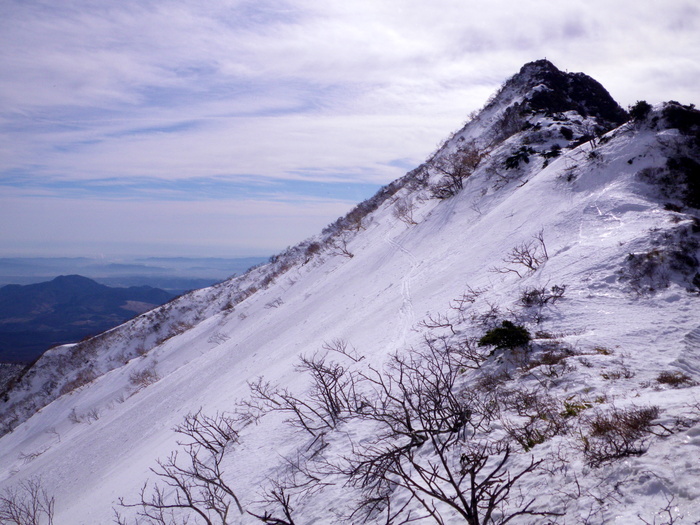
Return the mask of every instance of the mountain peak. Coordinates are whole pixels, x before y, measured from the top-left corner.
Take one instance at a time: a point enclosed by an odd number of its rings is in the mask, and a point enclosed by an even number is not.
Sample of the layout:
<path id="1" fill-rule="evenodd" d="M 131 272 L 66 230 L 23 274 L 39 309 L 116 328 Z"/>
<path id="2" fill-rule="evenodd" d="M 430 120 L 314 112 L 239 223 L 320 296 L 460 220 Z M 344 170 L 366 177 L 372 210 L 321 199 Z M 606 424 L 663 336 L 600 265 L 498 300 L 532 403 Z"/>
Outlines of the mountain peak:
<path id="1" fill-rule="evenodd" d="M 542 112 L 551 114 L 569 111 L 575 111 L 584 117 L 592 116 L 597 118 L 602 126 L 610 128 L 618 126 L 627 120 L 627 114 L 600 83 L 584 73 L 571 73 L 562 71 L 546 58 L 524 64 L 520 71 L 505 83 L 502 91 L 514 91 L 522 97 L 524 110 L 537 113 Z"/>
<path id="2" fill-rule="evenodd" d="M 562 72 L 551 62 L 545 58 L 546 59 L 541 59 L 524 64 L 520 70 L 519 75 L 550 73 L 562 74 Z"/>
<path id="3" fill-rule="evenodd" d="M 50 282 L 56 285 L 72 285 L 85 286 L 104 287 L 93 280 L 83 276 L 75 274 L 69 275 L 60 275 L 56 277 Z"/>

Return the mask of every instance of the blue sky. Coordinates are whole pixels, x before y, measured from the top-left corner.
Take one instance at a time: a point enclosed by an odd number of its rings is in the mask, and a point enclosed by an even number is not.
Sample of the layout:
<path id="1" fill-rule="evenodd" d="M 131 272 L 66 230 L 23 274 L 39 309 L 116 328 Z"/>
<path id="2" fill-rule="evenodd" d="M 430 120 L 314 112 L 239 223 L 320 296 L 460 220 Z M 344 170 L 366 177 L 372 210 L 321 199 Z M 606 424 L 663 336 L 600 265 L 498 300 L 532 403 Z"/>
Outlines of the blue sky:
<path id="1" fill-rule="evenodd" d="M 562 69 L 585 72 L 600 81 L 624 107 L 642 98 L 654 103 L 670 99 L 700 104 L 700 9 L 696 1 L 668 0 L 567 1 L 379 0 L 214 1 L 200 0 L 3 0 L 0 11 L 0 255 L 160 255 L 237 256 L 270 254 L 312 235 L 361 200 L 423 161 L 441 140 L 453 131 L 525 62 L 546 57 Z"/>

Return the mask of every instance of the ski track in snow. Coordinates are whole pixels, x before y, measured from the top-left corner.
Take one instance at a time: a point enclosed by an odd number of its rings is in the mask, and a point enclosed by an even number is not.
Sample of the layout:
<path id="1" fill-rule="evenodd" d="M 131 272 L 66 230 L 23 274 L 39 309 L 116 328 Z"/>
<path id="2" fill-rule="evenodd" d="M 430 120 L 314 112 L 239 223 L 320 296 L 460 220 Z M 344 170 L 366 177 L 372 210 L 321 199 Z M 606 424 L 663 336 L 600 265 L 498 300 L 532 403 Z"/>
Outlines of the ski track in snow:
<path id="1" fill-rule="evenodd" d="M 415 320 L 415 314 L 412 297 L 411 286 L 411 281 L 417 274 L 420 264 L 418 260 L 411 252 L 398 242 L 390 238 L 387 233 L 385 237 L 386 242 L 390 245 L 403 253 L 409 260 L 411 267 L 410 271 L 402 276 L 401 283 L 402 305 L 399 311 L 400 316 L 399 329 L 399 333 L 395 340 L 398 349 L 405 347 L 408 334 L 413 327 Z"/>

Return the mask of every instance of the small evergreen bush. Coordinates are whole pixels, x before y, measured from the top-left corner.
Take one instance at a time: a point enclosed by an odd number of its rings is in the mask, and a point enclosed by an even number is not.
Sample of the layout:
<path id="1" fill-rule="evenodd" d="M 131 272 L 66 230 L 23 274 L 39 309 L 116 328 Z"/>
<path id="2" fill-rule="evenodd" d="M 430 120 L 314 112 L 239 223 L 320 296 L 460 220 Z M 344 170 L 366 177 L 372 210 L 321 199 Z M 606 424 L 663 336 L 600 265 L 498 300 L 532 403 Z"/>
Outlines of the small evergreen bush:
<path id="1" fill-rule="evenodd" d="M 497 349 L 512 349 L 526 345 L 531 341 L 531 336 L 528 330 L 522 326 L 513 324 L 511 321 L 503 320 L 500 327 L 494 328 L 488 331 L 478 342 L 479 346 L 493 346 Z"/>
<path id="2" fill-rule="evenodd" d="M 645 120 L 648 115 L 652 109 L 652 106 L 647 102 L 643 100 L 639 100 L 634 105 L 630 106 L 629 111 L 630 116 L 633 121 L 640 121 Z"/>

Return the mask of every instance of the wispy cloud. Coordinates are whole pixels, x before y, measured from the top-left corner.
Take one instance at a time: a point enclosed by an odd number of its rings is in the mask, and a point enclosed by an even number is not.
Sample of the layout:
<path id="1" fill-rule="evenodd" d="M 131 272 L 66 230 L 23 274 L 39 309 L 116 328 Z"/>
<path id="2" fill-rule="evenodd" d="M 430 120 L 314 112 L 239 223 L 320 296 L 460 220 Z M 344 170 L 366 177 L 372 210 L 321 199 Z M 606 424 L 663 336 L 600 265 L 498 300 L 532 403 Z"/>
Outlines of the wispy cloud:
<path id="1" fill-rule="evenodd" d="M 400 0 L 293 0 L 123 0 L 119 2 L 6 0 L 0 9 L 0 187 L 13 191 L 15 207 L 35 210 L 37 198 L 71 199 L 79 195 L 84 206 L 93 200 L 176 201 L 225 199 L 297 202 L 302 195 L 335 203 L 320 214 L 386 183 L 422 161 L 441 138 L 454 129 L 524 62 L 546 56 L 561 68 L 585 72 L 601 81 L 624 106 L 642 97 L 652 102 L 670 99 L 696 103 L 700 71 L 700 7 L 684 0 L 639 3 L 634 1 L 454 0 L 419 2 Z M 299 239 L 301 232 L 289 227 L 283 246 Z M 41 228 L 25 231 L 39 239 Z M 180 233 L 174 228 L 170 235 L 175 244 Z M 76 243 L 82 229 L 75 227 Z"/>

